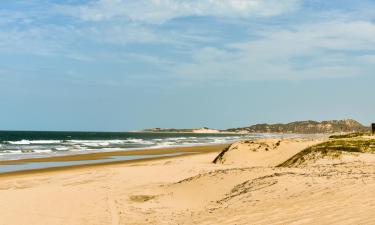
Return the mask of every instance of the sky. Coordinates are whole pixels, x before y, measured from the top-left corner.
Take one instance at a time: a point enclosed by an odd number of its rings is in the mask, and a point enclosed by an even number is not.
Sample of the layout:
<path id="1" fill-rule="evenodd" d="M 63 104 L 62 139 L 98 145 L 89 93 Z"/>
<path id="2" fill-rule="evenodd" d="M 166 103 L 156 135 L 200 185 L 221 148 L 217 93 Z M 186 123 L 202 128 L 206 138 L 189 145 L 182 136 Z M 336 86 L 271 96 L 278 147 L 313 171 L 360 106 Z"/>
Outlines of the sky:
<path id="1" fill-rule="evenodd" d="M 245 126 L 257 123 L 282 123 L 300 120 L 324 120 L 353 118 L 365 124 L 375 121 L 375 0 L 129 0 L 0 0 L 0 130 L 69 130 L 92 131 L 130 131 L 153 127 L 170 128 L 210 127 L 219 129 Z"/>

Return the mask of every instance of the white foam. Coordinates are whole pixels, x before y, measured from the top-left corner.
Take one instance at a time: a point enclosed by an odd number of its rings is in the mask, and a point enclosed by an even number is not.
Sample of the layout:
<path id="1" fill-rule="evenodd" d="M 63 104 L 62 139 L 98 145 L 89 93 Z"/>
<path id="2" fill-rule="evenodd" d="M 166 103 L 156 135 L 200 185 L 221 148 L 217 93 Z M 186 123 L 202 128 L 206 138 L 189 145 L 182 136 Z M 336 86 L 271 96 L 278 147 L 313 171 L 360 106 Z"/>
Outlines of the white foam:
<path id="1" fill-rule="evenodd" d="M 59 140 L 36 140 L 34 141 L 29 141 L 31 145 L 32 144 L 57 144 L 62 142 Z"/>
<path id="2" fill-rule="evenodd" d="M 22 151 L 20 150 L 6 150 L 1 153 L 8 154 L 22 154 Z"/>
<path id="3" fill-rule="evenodd" d="M 53 151 L 48 149 L 44 150 L 40 150 L 34 149 L 33 152 L 36 153 L 50 153 Z"/>
<path id="4" fill-rule="evenodd" d="M 6 143 L 17 145 L 29 145 L 30 143 L 30 141 L 26 140 L 23 140 L 19 141 L 10 141 Z"/>
<path id="5" fill-rule="evenodd" d="M 79 154 L 88 151 L 92 152 L 109 151 L 125 151 L 149 148 L 166 148 L 184 146 L 195 146 L 215 144 L 222 144 L 244 139 L 260 138 L 273 136 L 274 137 L 283 135 L 265 134 L 248 134 L 246 135 L 224 136 L 200 136 L 170 137 L 144 138 L 132 138 L 108 140 L 58 140 L 27 140 L 3 142 L 0 146 L 0 155 L 6 157 L 5 154 L 10 156 L 6 158 L 14 159 L 20 157 L 28 158 L 35 157 L 45 157 L 52 154 Z"/>
<path id="6" fill-rule="evenodd" d="M 135 139 L 127 139 L 123 141 L 125 142 L 123 143 L 134 144 L 143 144 L 150 145 L 155 144 L 155 141 L 153 140 L 136 139 Z"/>
<path id="7" fill-rule="evenodd" d="M 67 147 L 55 147 L 54 149 L 58 151 L 67 151 L 70 149 Z"/>
<path id="8" fill-rule="evenodd" d="M 87 146 L 94 147 L 107 146 L 115 144 L 121 145 L 119 144 L 154 144 L 154 142 L 141 139 L 126 139 L 124 140 L 70 140 L 65 142 L 68 143 L 73 143 Z"/>
<path id="9" fill-rule="evenodd" d="M 6 143 L 17 145 L 22 145 L 39 144 L 54 144 L 61 143 L 61 141 L 59 140 L 36 140 L 32 141 L 28 140 L 22 140 L 20 141 L 9 141 Z"/>

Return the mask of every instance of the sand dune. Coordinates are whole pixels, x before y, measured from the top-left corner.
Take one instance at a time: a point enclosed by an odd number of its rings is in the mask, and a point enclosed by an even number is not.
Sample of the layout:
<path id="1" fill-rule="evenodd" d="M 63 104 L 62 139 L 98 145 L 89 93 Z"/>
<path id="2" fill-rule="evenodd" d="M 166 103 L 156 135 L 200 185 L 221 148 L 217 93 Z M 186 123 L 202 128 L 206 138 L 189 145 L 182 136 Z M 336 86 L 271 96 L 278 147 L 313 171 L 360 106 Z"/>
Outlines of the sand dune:
<path id="1" fill-rule="evenodd" d="M 7 177 L 0 178 L 0 207 L 1 217 L 0 224 L 138 224 L 375 224 L 375 167 L 374 154 L 367 152 L 345 152 L 337 158 L 327 157 L 322 155 L 306 160 L 297 166 L 276 167 L 282 160 L 286 161 L 298 152 L 320 140 L 285 139 L 281 140 L 273 139 L 237 143 L 231 146 L 216 162 L 211 163 L 219 153 L 212 153 L 175 158 L 140 162 L 124 165 L 118 164 L 38 174 Z"/>
<path id="2" fill-rule="evenodd" d="M 304 149 L 311 146 L 317 144 L 323 140 L 315 139 L 311 140 L 307 139 L 300 139 L 296 138 L 294 139 L 268 139 L 250 140 L 240 141 L 235 143 L 230 146 L 219 155 L 214 161 L 215 163 L 228 164 L 235 164 L 239 166 L 276 166 L 281 163 L 285 161 Z"/>

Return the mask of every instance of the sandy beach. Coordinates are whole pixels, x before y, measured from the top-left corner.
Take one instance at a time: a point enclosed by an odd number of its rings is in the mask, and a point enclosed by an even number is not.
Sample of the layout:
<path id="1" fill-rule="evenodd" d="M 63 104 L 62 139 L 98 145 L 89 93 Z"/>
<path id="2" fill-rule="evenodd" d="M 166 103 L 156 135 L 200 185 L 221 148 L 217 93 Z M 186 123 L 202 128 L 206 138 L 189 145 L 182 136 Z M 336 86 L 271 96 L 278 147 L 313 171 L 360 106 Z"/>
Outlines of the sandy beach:
<path id="1" fill-rule="evenodd" d="M 75 225 L 124 224 L 347 224 L 375 224 L 375 196 L 372 192 L 375 188 L 375 155 L 367 153 L 345 153 L 336 158 L 330 155 L 307 157 L 304 161 L 290 160 L 305 149 L 326 141 L 326 139 L 261 139 L 249 141 L 241 141 L 229 146 L 216 146 L 184 148 L 184 151 L 200 153 L 173 157 L 97 165 L 69 167 L 62 169 L 52 168 L 39 171 L 10 173 L 0 176 L 0 208 L 1 216 L 0 225 L 19 224 L 46 224 L 50 225 L 65 224 Z M 103 152 L 98 155 L 86 156 L 72 156 L 73 158 L 59 158 L 54 160 L 80 160 L 73 157 L 106 157 Z M 287 161 L 288 166 L 279 166 Z"/>
<path id="2" fill-rule="evenodd" d="M 372 101 L 375 97 L 375 0 L 346 1 L 332 0 L 151 0 L 0 0 L 0 225 L 375 225 L 375 105 Z"/>

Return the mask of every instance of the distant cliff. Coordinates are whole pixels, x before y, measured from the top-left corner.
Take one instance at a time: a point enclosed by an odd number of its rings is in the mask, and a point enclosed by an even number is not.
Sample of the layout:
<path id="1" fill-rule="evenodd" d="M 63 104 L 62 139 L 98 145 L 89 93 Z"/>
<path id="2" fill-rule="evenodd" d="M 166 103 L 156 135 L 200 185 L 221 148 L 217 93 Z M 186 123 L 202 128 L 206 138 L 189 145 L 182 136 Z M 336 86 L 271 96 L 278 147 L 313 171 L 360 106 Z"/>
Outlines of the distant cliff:
<path id="1" fill-rule="evenodd" d="M 236 128 L 232 128 L 224 131 L 232 132 L 255 133 L 300 133 L 304 134 L 325 133 L 348 132 L 360 132 L 369 131 L 371 128 L 367 127 L 356 121 L 351 119 L 347 119 L 345 120 L 335 120 L 325 121 L 319 122 L 310 120 L 308 121 L 301 121 L 293 122 L 285 124 L 258 124 L 246 127 Z"/>

